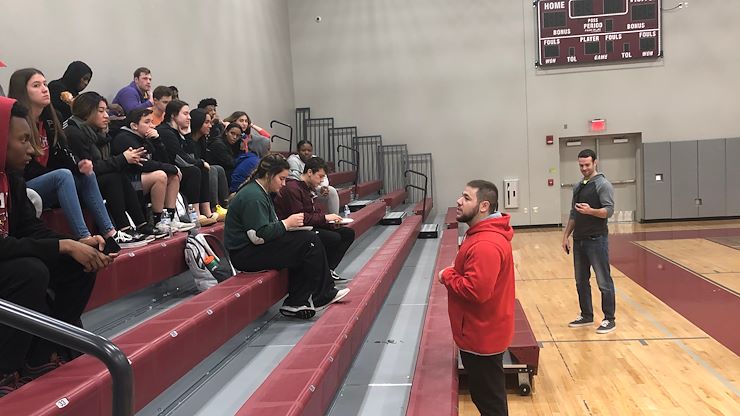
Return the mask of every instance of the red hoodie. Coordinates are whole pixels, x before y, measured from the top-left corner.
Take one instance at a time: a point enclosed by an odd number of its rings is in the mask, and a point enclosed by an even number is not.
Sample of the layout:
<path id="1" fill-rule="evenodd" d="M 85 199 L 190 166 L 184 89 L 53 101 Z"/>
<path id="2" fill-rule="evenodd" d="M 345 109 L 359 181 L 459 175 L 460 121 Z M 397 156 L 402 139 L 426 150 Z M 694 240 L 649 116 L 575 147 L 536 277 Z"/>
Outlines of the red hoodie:
<path id="1" fill-rule="evenodd" d="M 442 278 L 448 290 L 448 312 L 455 342 L 461 350 L 480 355 L 492 355 L 504 352 L 509 346 L 513 338 L 514 328 L 515 280 L 511 241 L 513 237 L 513 230 L 509 224 L 510 216 L 503 213 L 501 217 L 484 219 L 469 229 L 456 257 L 453 267 L 449 267 L 442 272 Z"/>

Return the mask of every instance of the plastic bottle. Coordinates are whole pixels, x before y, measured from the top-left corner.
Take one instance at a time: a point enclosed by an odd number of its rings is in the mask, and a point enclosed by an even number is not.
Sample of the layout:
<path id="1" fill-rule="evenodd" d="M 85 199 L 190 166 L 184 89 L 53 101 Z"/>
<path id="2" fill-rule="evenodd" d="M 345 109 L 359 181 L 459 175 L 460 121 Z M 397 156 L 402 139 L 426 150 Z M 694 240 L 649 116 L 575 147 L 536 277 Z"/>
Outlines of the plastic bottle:
<path id="1" fill-rule="evenodd" d="M 218 259 L 213 256 L 208 255 L 204 260 L 204 264 L 209 271 L 214 272 L 217 268 L 219 264 L 219 263 Z"/>
<path id="2" fill-rule="evenodd" d="M 164 226 L 167 233 L 167 238 L 171 238 L 173 235 L 173 229 L 171 223 L 170 213 L 168 212 L 164 212 L 162 216 L 161 221 Z"/>
<path id="3" fill-rule="evenodd" d="M 194 208 L 192 204 L 190 204 L 188 209 L 190 221 L 196 226 L 193 228 L 197 229 L 200 228 L 200 223 L 198 219 L 198 215 Z"/>
<path id="4" fill-rule="evenodd" d="M 346 206 L 345 204 L 344 209 L 344 218 L 348 218 L 350 216 L 350 212 L 351 212 L 347 204 Z"/>

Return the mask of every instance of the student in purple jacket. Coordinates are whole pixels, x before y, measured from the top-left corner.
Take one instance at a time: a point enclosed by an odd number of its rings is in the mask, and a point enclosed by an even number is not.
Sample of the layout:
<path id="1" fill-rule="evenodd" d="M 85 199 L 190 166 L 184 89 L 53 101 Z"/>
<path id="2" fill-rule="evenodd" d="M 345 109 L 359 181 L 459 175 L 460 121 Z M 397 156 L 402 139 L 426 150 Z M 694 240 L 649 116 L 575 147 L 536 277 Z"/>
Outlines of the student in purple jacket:
<path id="1" fill-rule="evenodd" d="M 119 90 L 111 103 L 121 105 L 125 114 L 137 109 L 153 107 L 152 97 L 150 92 L 152 84 L 152 80 L 151 71 L 145 67 L 139 67 L 134 72 L 134 80 L 128 85 Z"/>

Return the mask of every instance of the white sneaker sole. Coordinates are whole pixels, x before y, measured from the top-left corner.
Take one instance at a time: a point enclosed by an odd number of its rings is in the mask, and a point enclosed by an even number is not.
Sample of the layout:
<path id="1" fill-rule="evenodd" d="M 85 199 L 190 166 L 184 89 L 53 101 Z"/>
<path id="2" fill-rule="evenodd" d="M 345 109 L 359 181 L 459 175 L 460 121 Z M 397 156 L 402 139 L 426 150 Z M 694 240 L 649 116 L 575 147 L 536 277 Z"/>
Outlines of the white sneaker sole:
<path id="1" fill-rule="evenodd" d="M 349 288 L 345 288 L 338 291 L 334 298 L 328 303 L 327 304 L 320 307 L 317 307 L 316 310 L 321 310 L 325 309 L 330 305 L 339 301 L 345 297 L 346 297 L 346 295 L 350 293 L 350 289 Z"/>

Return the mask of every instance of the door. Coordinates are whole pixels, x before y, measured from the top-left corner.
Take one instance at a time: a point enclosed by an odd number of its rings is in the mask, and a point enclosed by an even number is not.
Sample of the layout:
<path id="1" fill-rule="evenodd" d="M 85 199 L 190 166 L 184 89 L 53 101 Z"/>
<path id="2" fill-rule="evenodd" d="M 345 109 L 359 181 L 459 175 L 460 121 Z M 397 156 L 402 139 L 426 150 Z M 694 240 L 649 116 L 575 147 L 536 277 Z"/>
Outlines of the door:
<path id="1" fill-rule="evenodd" d="M 586 138 L 561 138 L 560 143 L 560 162 L 561 200 L 561 223 L 565 226 L 568 221 L 571 208 L 573 185 L 577 182 L 582 179 L 578 163 L 578 153 L 583 150 L 588 149 L 596 150 L 596 139 L 591 136 Z"/>
<path id="2" fill-rule="evenodd" d="M 638 133 L 629 135 L 609 136 L 600 137 L 597 143 L 598 171 L 604 174 L 607 179 L 612 183 L 614 190 L 614 221 L 631 222 L 636 219 L 635 213 L 637 209 L 637 169 L 636 154 L 642 138 Z"/>

